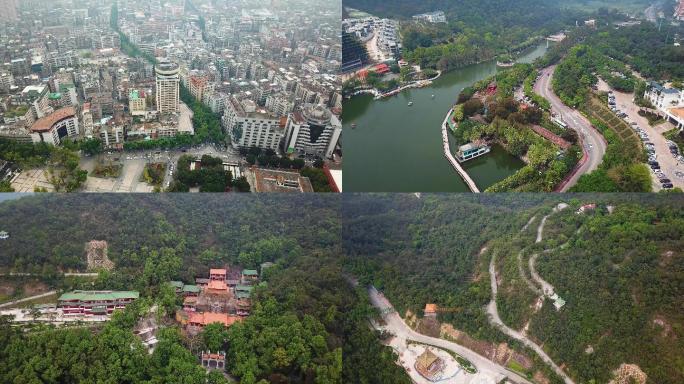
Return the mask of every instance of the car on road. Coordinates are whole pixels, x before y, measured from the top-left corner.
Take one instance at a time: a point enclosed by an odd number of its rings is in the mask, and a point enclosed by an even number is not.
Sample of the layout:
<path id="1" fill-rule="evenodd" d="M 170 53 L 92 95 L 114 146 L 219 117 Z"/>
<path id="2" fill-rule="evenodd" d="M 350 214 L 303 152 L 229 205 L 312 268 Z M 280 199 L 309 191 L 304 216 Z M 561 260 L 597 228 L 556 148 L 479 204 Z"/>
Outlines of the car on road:
<path id="1" fill-rule="evenodd" d="M 660 169 L 660 165 L 656 162 L 655 164 L 651 164 L 650 167 L 654 170 L 658 170 Z"/>
<path id="2" fill-rule="evenodd" d="M 662 188 L 667 189 L 671 189 L 673 188 L 673 184 L 671 183 L 664 183 L 663 185 L 662 183 Z"/>
<path id="3" fill-rule="evenodd" d="M 667 178 L 660 178 L 659 180 L 662 184 L 671 183 L 671 180 Z"/>

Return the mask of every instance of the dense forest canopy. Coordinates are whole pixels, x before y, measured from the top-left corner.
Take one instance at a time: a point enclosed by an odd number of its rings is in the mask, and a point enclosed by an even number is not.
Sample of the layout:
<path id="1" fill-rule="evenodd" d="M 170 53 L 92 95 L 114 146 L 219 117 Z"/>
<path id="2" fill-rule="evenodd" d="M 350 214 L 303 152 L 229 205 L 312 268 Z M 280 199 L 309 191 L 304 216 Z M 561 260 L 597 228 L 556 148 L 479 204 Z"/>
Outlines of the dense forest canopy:
<path id="1" fill-rule="evenodd" d="M 683 382 L 684 329 L 684 257 L 684 208 L 679 200 L 679 205 L 618 205 L 612 215 L 602 209 L 581 216 L 572 211 L 564 212 L 549 222 L 549 231 L 559 231 L 546 239 L 543 248 L 551 249 L 567 240 L 567 246 L 540 257 L 537 270 L 557 287 L 559 294 L 567 301 L 566 308 L 559 312 L 549 305 L 531 318 L 530 333 L 540 340 L 560 361 L 567 362 L 569 371 L 583 382 L 594 380 L 598 383 L 608 382 L 613 369 L 626 362 L 636 364 L 648 375 L 649 382 L 671 384 Z M 591 345 L 592 353 L 585 352 Z"/>
<path id="2" fill-rule="evenodd" d="M 212 264 L 240 263 L 240 255 L 251 252 L 261 243 L 270 241 L 278 242 L 285 238 L 294 241 L 305 250 L 334 244 L 339 236 L 339 227 L 336 220 L 338 199 L 317 195 L 294 195 L 290 196 L 264 195 L 253 196 L 172 194 L 159 196 L 98 194 L 94 195 L 68 196 L 59 195 L 35 196 L 0 204 L 0 216 L 3 229 L 10 232 L 10 238 L 0 244 L 0 268 L 29 272 L 48 268 L 85 270 L 84 244 L 91 240 L 106 240 L 109 244 L 110 259 L 118 266 L 136 268 L 135 261 L 142 248 L 154 249 L 173 248 L 188 266 L 183 272 L 184 277 L 191 278 Z M 255 267 L 256 260 L 242 266 Z"/>
<path id="3" fill-rule="evenodd" d="M 243 384 L 288 383 L 391 383 L 410 384 L 407 374 L 395 364 L 397 356 L 387 347 L 380 344 L 378 335 L 368 327 L 368 318 L 377 315 L 369 304 L 364 291 L 355 289 L 341 272 L 340 195 L 237 195 L 69 195 L 33 196 L 0 203 L 0 221 L 11 237 L 0 244 L 2 268 L 39 273 L 51 287 L 66 289 L 136 289 L 142 297 L 103 326 L 77 327 L 56 329 L 50 326 L 29 326 L 23 331 L 0 317 L 0 382 L 27 383 L 199 383 L 221 384 L 231 382 L 218 372 L 207 373 L 199 364 L 196 354 L 202 350 L 226 350 L 227 372 Z M 205 274 L 208 268 L 227 264 L 234 268 L 255 267 L 266 260 L 276 263 L 262 275 L 263 282 L 254 290 L 252 315 L 228 328 L 215 324 L 206 327 L 197 340 L 191 341 L 170 318 L 182 301 L 168 284 L 169 280 L 191 281 L 193 277 Z M 94 282 L 76 279 L 62 280 L 54 275 L 54 270 L 84 269 L 83 245 L 90 239 L 107 239 L 115 270 L 101 273 Z M 159 318 L 165 326 L 158 332 L 159 344 L 151 355 L 132 331 L 138 319 L 148 314 L 154 306 L 159 308 Z"/>
<path id="4" fill-rule="evenodd" d="M 652 23 L 643 23 L 636 26 L 621 28 L 611 28 L 603 30 L 599 33 L 590 37 L 586 42 L 608 57 L 628 64 L 645 78 L 657 80 L 675 80 L 684 81 L 684 47 L 673 45 L 675 35 L 684 33 L 684 27 L 673 26 L 666 22 L 660 27 Z"/>

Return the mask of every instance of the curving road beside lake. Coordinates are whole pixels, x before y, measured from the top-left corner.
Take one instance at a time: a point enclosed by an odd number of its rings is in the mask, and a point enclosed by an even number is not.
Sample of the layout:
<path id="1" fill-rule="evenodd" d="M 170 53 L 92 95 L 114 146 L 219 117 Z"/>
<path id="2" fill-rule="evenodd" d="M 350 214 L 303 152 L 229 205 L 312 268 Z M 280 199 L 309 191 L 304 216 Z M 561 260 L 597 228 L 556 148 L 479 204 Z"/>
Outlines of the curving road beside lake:
<path id="1" fill-rule="evenodd" d="M 551 66 L 542 70 L 540 79 L 534 84 L 534 91 L 549 101 L 552 107 L 553 112 L 561 115 L 562 119 L 567 123 L 569 127 L 576 131 L 579 137 L 584 150 L 588 156 L 587 161 L 582 164 L 562 187 L 560 192 L 566 192 L 573 186 L 574 186 L 582 175 L 596 170 L 601 163 L 607 147 L 607 143 L 599 131 L 594 128 L 587 118 L 578 111 L 565 105 L 555 93 L 552 88 L 552 79 L 556 66 Z"/>

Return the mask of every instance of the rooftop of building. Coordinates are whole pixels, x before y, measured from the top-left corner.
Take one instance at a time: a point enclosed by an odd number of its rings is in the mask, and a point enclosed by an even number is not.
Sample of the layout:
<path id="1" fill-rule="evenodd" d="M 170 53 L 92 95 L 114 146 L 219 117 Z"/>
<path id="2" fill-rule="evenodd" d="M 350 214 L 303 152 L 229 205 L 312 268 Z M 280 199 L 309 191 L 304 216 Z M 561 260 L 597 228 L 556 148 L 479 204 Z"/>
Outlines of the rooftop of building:
<path id="1" fill-rule="evenodd" d="M 77 290 L 64 293 L 59 297 L 59 301 L 72 301 L 76 300 L 83 301 L 105 301 L 110 300 L 131 299 L 135 299 L 139 298 L 139 292 L 135 291 L 90 291 Z"/>
<path id="2" fill-rule="evenodd" d="M 207 285 L 207 289 L 211 290 L 226 291 L 228 287 L 227 288 L 227 284 L 223 281 L 215 280 L 210 280 Z"/>
<path id="3" fill-rule="evenodd" d="M 31 132 L 43 132 L 48 131 L 57 123 L 65 119 L 75 117 L 76 111 L 74 107 L 70 106 L 58 110 L 49 115 L 35 121 L 31 128 Z"/>
<path id="4" fill-rule="evenodd" d="M 429 303 L 425 305 L 424 313 L 426 314 L 431 313 L 436 313 L 437 311 L 437 306 L 438 305 Z"/>
<path id="5" fill-rule="evenodd" d="M 299 173 L 295 172 L 278 170 L 255 168 L 253 170 L 255 176 L 256 184 L 255 188 L 256 192 L 313 192 L 313 188 L 309 179 L 300 175 Z"/>
<path id="6" fill-rule="evenodd" d="M 183 292 L 194 293 L 198 293 L 200 292 L 200 288 L 196 285 L 184 285 L 182 288 Z"/>
<path id="7" fill-rule="evenodd" d="M 432 351 L 426 348 L 426 349 L 423 354 L 422 354 L 418 357 L 416 361 L 416 365 L 418 368 L 427 370 L 431 365 L 440 359 L 439 357 L 435 355 Z"/>
<path id="8" fill-rule="evenodd" d="M 669 110 L 672 115 L 676 118 L 681 120 L 684 121 L 684 107 L 679 107 L 675 108 L 672 108 Z"/>
<path id="9" fill-rule="evenodd" d="M 253 101 L 248 99 L 244 100 L 239 100 L 232 95 L 228 100 L 233 109 L 237 114 L 238 116 L 242 117 L 260 119 L 267 119 L 278 120 L 278 117 L 274 114 L 262 108 L 259 108 Z M 253 111 L 248 111 L 243 103 L 245 103 L 255 109 Z"/>
<path id="10" fill-rule="evenodd" d="M 656 90 L 662 93 L 676 95 L 680 94 L 680 90 L 672 88 L 668 88 L 654 81 L 650 81 L 649 85 Z"/>

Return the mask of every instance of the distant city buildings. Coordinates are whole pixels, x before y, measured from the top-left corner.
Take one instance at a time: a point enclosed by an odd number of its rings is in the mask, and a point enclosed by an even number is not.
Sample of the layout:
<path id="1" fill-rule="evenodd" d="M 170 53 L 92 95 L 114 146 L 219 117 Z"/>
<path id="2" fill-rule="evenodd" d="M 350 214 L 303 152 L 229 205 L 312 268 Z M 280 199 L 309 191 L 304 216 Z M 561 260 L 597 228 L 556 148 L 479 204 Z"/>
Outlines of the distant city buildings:
<path id="1" fill-rule="evenodd" d="M 356 18 L 343 20 L 343 52 L 347 52 L 347 56 L 353 57 L 351 50 L 355 51 L 356 55 L 362 57 L 362 62 L 357 65 L 353 66 L 349 59 L 343 60 L 343 72 L 360 68 L 368 59 L 373 60 L 378 60 L 378 51 L 368 52 L 368 49 L 375 50 L 379 50 L 386 59 L 397 60 L 401 59 L 402 49 L 401 40 L 399 34 L 399 26 L 398 21 L 390 19 L 383 19 L 375 17 L 369 17 L 365 18 Z M 369 48 L 363 47 L 368 44 Z M 366 57 L 370 54 L 373 57 Z M 345 34 L 349 36 L 346 39 Z"/>
<path id="2" fill-rule="evenodd" d="M 192 118 L 194 105 L 185 105 L 180 98 L 182 89 L 221 118 L 221 128 L 235 148 L 259 147 L 295 158 L 314 153 L 323 158 L 341 145 L 335 129 L 327 130 L 319 141 L 316 132 L 308 145 L 300 134 L 294 135 L 293 149 L 288 155 L 285 146 L 286 125 L 308 104 L 321 105 L 339 122 L 342 104 L 341 85 L 337 76 L 343 57 L 338 9 L 328 4 L 314 2 L 303 7 L 279 3 L 265 8 L 256 4 L 220 2 L 212 6 L 186 7 L 180 2 L 145 2 L 122 0 L 116 2 L 115 28 L 111 27 L 113 3 L 99 0 L 84 0 L 73 6 L 46 0 L 0 1 L 0 103 L 0 137 L 23 142 L 41 142 L 59 145 L 66 139 L 98 138 L 106 150 L 123 150 L 126 143 L 195 133 Z M 231 164 L 241 164 L 240 159 L 231 159 Z"/>
<path id="3" fill-rule="evenodd" d="M 18 16 L 17 11 L 18 0 L 0 0 L 0 22 L 9 22 L 16 21 Z"/>
<path id="4" fill-rule="evenodd" d="M 443 11 L 435 11 L 433 12 L 425 13 L 412 16 L 413 19 L 419 21 L 425 21 L 431 23 L 446 23 L 446 17 Z"/>

